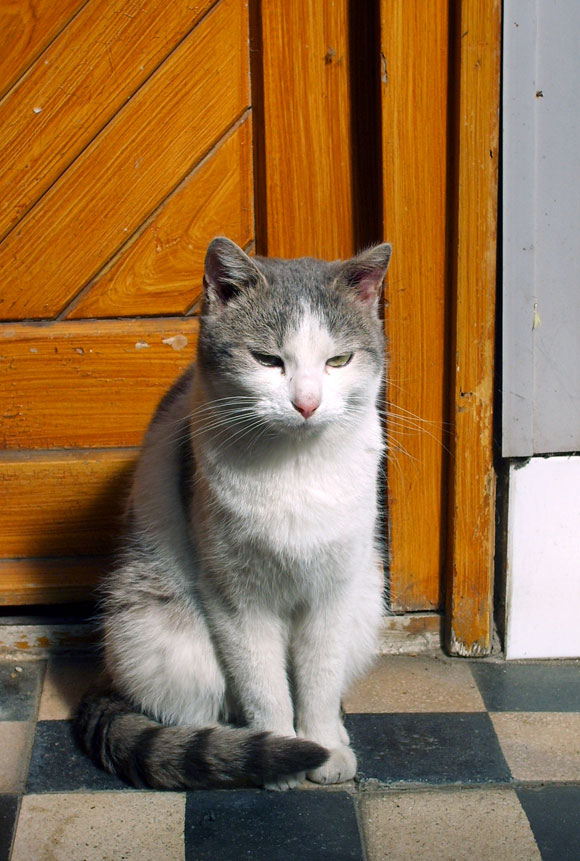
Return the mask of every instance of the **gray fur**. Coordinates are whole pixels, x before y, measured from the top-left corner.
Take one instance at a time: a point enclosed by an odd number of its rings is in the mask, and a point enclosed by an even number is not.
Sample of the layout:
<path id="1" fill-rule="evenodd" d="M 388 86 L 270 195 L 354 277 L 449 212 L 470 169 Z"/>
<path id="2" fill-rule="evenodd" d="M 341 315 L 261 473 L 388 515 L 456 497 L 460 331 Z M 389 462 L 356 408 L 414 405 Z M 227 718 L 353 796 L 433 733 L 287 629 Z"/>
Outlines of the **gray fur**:
<path id="1" fill-rule="evenodd" d="M 340 782 L 353 776 L 357 764 L 340 717 L 340 696 L 371 660 L 382 610 L 380 558 L 375 542 L 377 477 L 383 446 L 376 405 L 383 370 L 384 341 L 376 307 L 391 248 L 383 244 L 348 261 L 252 259 L 227 239 L 218 238 L 208 247 L 197 361 L 162 401 L 146 435 L 130 498 L 130 526 L 121 563 L 107 584 L 104 605 L 105 653 L 110 689 L 85 698 L 76 724 L 81 745 L 105 768 L 138 785 L 178 789 L 256 781 L 276 789 L 294 786 L 305 776 L 318 783 Z"/>

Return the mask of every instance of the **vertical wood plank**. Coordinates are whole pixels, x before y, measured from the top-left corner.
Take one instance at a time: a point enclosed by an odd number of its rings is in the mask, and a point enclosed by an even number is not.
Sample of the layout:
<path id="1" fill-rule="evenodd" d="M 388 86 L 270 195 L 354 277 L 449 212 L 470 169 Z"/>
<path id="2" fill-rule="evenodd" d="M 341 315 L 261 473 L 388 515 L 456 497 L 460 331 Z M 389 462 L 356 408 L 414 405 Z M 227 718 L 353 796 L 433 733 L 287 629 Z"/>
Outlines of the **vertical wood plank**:
<path id="1" fill-rule="evenodd" d="M 452 466 L 450 513 L 450 558 L 447 599 L 447 647 L 452 654 L 471 656 L 486 655 L 491 649 L 495 489 L 492 447 L 494 348 L 494 320 L 496 285 L 496 249 L 501 23 L 501 0 L 461 0 L 459 7 L 457 41 L 459 87 L 457 117 L 457 217 L 455 250 L 452 383 L 452 401 L 455 429 Z"/>
<path id="2" fill-rule="evenodd" d="M 446 509 L 442 510 L 447 456 L 445 355 L 447 262 L 446 257 L 447 214 L 448 0 L 428 4 L 419 0 L 381 0 L 381 64 L 384 220 L 384 235 L 394 246 L 387 282 L 385 321 L 389 354 L 387 389 L 387 428 L 389 445 L 388 496 L 391 603 L 397 611 L 432 610 L 440 607 L 440 580 L 446 546 L 445 533 Z"/>
<path id="3" fill-rule="evenodd" d="M 264 134 L 264 164 L 255 163 L 259 195 L 266 199 L 261 214 L 266 223 L 258 233 L 258 253 L 289 257 L 307 255 L 331 258 L 349 256 L 353 250 L 353 219 L 352 210 L 347 0 L 336 0 L 332 3 L 317 3 L 307 0 L 281 3 L 276 0 L 262 0 L 261 9 L 262 89 L 264 129 L 256 132 Z"/>

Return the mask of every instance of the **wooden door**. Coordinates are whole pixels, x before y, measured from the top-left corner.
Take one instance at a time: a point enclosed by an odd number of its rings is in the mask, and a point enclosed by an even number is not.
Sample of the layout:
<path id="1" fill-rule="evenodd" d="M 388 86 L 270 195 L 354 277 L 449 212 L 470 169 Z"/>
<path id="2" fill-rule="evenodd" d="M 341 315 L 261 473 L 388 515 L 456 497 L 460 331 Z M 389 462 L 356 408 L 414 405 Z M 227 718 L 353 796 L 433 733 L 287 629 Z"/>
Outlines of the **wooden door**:
<path id="1" fill-rule="evenodd" d="M 395 245 L 384 304 L 390 361 L 386 397 L 389 451 L 386 525 L 393 611 L 447 611 L 448 644 L 454 653 L 483 654 L 490 646 L 494 500 L 491 439 L 500 0 L 440 0 L 428 4 L 415 0 L 323 0 L 253 0 L 159 3 L 39 0 L 34 19 L 23 1 L 4 8 L 3 32 L 12 50 L 1 52 L 0 153 L 0 348 L 3 394 L 3 491 L 11 500 L 0 526 L 0 600 L 34 602 L 84 597 L 106 564 L 127 479 L 143 430 L 160 394 L 192 357 L 203 257 L 208 240 L 220 233 L 257 252 L 281 256 L 345 257 L 384 237 Z"/>
<path id="2" fill-rule="evenodd" d="M 247 5 L 239 0 L 151 2 L 95 0 L 57 3 L 41 0 L 33 5 L 24 2 L 0 5 L 1 58 L 0 149 L 0 362 L 2 393 L 2 516 L 0 520 L 0 602 L 39 603 L 84 598 L 109 562 L 126 485 L 144 429 L 162 392 L 192 358 L 197 330 L 196 312 L 206 243 L 219 232 L 248 247 L 254 235 Z"/>

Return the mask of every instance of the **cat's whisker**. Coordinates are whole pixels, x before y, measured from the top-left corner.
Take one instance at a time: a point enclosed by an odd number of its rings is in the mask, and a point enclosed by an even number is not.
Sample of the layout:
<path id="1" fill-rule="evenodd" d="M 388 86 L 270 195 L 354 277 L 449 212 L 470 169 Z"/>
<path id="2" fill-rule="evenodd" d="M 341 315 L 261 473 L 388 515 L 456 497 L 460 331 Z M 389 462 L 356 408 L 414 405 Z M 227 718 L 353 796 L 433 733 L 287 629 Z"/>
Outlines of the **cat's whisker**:
<path id="1" fill-rule="evenodd" d="M 437 426 L 450 426 L 449 422 L 441 420 L 433 420 L 427 419 L 416 414 L 411 411 L 391 402 L 387 402 L 387 412 L 395 413 L 393 412 L 398 410 L 398 411 L 405 414 L 410 418 L 416 421 Z"/>

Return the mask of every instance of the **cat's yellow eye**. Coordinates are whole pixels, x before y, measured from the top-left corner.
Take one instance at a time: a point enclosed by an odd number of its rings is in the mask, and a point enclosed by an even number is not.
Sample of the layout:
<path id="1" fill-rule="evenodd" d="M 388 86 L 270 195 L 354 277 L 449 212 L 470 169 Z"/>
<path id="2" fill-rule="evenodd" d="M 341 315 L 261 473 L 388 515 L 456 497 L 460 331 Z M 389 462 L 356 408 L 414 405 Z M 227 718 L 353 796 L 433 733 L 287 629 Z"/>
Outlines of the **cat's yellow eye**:
<path id="1" fill-rule="evenodd" d="M 353 353 L 349 353 L 335 356 L 327 360 L 326 365 L 332 367 L 343 367 L 347 365 L 351 360 L 353 356 Z"/>

